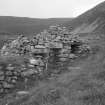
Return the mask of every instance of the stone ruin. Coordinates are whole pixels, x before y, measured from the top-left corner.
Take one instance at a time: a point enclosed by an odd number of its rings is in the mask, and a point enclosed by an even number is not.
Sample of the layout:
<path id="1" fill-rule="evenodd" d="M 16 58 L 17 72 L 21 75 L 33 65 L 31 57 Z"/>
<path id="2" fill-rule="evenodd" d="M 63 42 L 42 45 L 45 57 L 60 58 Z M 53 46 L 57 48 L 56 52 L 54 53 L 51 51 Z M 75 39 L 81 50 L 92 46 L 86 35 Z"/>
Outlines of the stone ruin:
<path id="1" fill-rule="evenodd" d="M 0 94 L 12 89 L 16 86 L 16 84 L 20 79 L 24 79 L 25 82 L 27 82 L 28 78 L 32 77 L 37 78 L 35 77 L 40 77 L 46 74 L 49 70 L 48 65 L 54 63 L 53 67 L 56 64 L 60 64 L 66 62 L 71 59 L 73 59 L 84 53 L 89 53 L 91 47 L 84 42 L 77 36 L 74 36 L 70 34 L 69 30 L 65 27 L 61 27 L 58 25 L 54 26 L 50 26 L 48 30 L 44 30 L 44 31 L 32 37 L 34 38 L 30 39 L 22 35 L 21 35 L 16 39 L 8 43 L 5 43 L 3 47 L 1 49 L 1 56 L 3 57 L 10 56 L 14 57 L 16 56 L 23 57 L 23 56 L 28 58 L 24 64 L 20 64 L 18 65 L 9 63 L 6 65 L 5 65 L 1 63 L 0 68 Z"/>

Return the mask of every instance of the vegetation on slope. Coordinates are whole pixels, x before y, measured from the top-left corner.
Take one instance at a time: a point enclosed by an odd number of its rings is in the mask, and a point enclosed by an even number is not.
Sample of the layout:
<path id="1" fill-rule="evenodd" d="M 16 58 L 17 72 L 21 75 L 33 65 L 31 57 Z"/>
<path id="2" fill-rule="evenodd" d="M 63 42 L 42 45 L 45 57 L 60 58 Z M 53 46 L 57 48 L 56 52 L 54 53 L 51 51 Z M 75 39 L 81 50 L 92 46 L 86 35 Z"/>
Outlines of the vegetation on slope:
<path id="1" fill-rule="evenodd" d="M 65 26 L 67 26 L 72 30 L 73 30 L 74 33 L 91 33 L 96 32 L 94 33 L 98 32 L 101 33 L 105 33 L 105 29 L 104 31 L 105 27 L 105 18 L 104 20 L 105 16 L 105 2 L 102 2 L 102 3 L 93 8 L 82 14 L 76 18 L 75 17 L 72 21 L 65 23 Z"/>
<path id="2" fill-rule="evenodd" d="M 27 89 L 25 90 L 29 93 L 25 94 L 18 94 L 14 92 L 15 93 L 10 94 L 2 99 L 1 103 L 0 105 L 43 105 L 104 105 L 105 103 L 105 99 L 104 101 L 105 95 L 105 80 L 104 76 L 105 72 L 105 54 L 104 56 L 105 49 L 104 45 L 105 47 L 104 39 L 100 39 L 102 40 L 92 40 L 89 42 L 93 49 L 93 52 L 89 55 L 86 57 L 82 57 L 77 59 L 73 61 L 68 62 L 68 66 L 65 66 L 64 71 L 66 71 L 61 74 L 57 74 L 47 79 L 42 80 L 37 83 L 34 83 L 34 86 L 29 88 L 27 91 Z"/>
<path id="3" fill-rule="evenodd" d="M 18 33 L 23 34 L 27 34 L 29 35 L 35 33 L 39 32 L 38 33 L 43 30 L 48 28 L 50 25 L 57 24 L 62 24 L 68 21 L 70 21 L 73 19 L 69 18 L 56 18 L 42 19 L 34 18 L 18 17 L 2 16 L 0 16 L 0 32 L 1 34 L 5 33 L 18 34 Z"/>

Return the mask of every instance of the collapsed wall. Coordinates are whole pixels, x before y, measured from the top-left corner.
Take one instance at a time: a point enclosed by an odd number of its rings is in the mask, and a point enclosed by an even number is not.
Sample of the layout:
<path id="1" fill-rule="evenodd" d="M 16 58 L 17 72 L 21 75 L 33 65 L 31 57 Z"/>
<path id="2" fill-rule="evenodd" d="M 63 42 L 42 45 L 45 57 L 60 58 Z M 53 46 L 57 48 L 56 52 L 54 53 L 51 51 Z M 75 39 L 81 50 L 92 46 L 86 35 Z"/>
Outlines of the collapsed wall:
<path id="1" fill-rule="evenodd" d="M 50 65 L 54 66 L 53 67 L 57 65 L 62 64 L 70 59 L 74 59 L 75 58 L 79 56 L 77 55 L 82 55 L 82 53 L 86 53 L 89 52 L 90 48 L 90 46 L 89 46 L 81 40 L 80 39 L 79 37 L 75 37 L 69 33 L 71 32 L 64 27 L 61 27 L 57 25 L 58 26 L 50 26 L 48 30 L 44 30 L 44 31 L 38 34 L 31 39 L 29 39 L 26 37 L 22 35 L 21 35 L 16 39 L 12 41 L 9 43 L 4 44 L 4 45 L 1 50 L 1 56 L 22 56 L 20 57 L 24 56 L 27 57 L 27 61 L 23 64 L 19 64 L 18 66 L 10 63 L 3 66 L 3 64 L 1 64 L 0 73 L 0 93 L 4 93 L 9 90 L 14 89 L 18 81 L 20 81 L 20 79 L 23 79 L 25 81 L 29 80 L 27 79 L 31 77 L 37 78 L 35 77 L 41 77 L 46 74 L 49 70 L 48 66 Z"/>
<path id="2" fill-rule="evenodd" d="M 19 83 L 17 82 L 27 82 L 27 80 L 31 78 L 31 79 L 33 78 L 34 80 L 43 74 L 46 67 L 45 68 L 45 64 L 42 63 L 44 62 L 36 62 L 39 63 L 35 65 L 35 63 L 33 66 L 32 62 L 33 64 L 33 59 L 27 59 L 27 62 L 23 62 L 23 64 L 18 64 L 7 62 L 9 63 L 4 63 L 2 64 L 1 62 L 0 67 L 0 95 L 7 93 L 10 91 L 11 91 L 17 87 L 15 86 Z M 10 58 L 11 60 L 11 57 Z"/>

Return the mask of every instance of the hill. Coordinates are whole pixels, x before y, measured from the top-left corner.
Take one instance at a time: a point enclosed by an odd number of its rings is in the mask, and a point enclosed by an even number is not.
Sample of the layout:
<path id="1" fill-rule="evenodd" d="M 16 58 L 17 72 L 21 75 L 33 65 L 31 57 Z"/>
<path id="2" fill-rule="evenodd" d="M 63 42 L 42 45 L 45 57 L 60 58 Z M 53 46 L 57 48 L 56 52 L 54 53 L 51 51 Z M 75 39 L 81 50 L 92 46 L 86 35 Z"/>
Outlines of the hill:
<path id="1" fill-rule="evenodd" d="M 16 33 L 25 34 L 29 34 L 38 33 L 44 29 L 48 28 L 50 25 L 57 24 L 62 24 L 68 21 L 70 21 L 73 19 L 69 18 L 56 18 L 42 19 L 34 18 L 18 17 L 4 16 L 0 16 L 0 34 L 18 34 Z"/>
<path id="2" fill-rule="evenodd" d="M 69 29 L 71 29 L 73 33 L 105 33 L 105 2 L 102 2 L 102 3 L 98 5 L 93 8 L 82 14 L 76 18 L 69 22 L 65 23 L 65 26 L 69 27 Z"/>
<path id="3" fill-rule="evenodd" d="M 70 21 L 73 19 L 71 18 L 57 18 L 41 19 L 35 18 L 19 17 L 4 16 L 0 16 L 0 48 L 2 47 L 4 43 L 8 38 L 12 38 L 17 36 L 18 34 L 22 34 L 30 36 L 34 34 L 32 33 L 38 33 L 44 30 L 45 29 L 47 29 L 50 25 L 57 24 L 62 24 L 68 21 Z"/>

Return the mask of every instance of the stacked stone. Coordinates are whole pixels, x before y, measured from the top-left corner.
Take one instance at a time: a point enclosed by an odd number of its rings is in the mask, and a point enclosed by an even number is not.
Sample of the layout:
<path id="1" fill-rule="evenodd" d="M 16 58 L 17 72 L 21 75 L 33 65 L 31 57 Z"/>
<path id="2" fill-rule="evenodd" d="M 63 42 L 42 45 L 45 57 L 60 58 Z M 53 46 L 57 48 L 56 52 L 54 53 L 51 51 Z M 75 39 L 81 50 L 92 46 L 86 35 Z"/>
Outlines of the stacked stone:
<path id="1" fill-rule="evenodd" d="M 26 56 L 28 55 L 27 63 L 25 64 L 16 65 L 10 64 L 2 66 L 1 64 L 0 69 L 0 93 L 6 93 L 6 91 L 13 89 L 16 85 L 18 81 L 23 80 L 26 82 L 30 78 L 42 77 L 43 76 L 45 72 L 49 72 L 48 69 L 48 65 L 52 65 L 53 66 L 49 66 L 53 68 L 53 70 L 57 70 L 54 68 L 57 68 L 57 69 L 62 66 L 59 65 L 62 65 L 63 67 L 63 63 L 66 63 L 69 59 L 73 59 L 77 57 L 78 54 L 81 54 L 90 50 L 90 47 L 77 37 L 72 36 L 69 31 L 65 27 L 61 27 L 58 25 L 54 26 L 50 26 L 48 30 L 45 30 L 39 34 L 38 34 L 33 38 L 30 40 L 22 35 L 20 36 L 16 39 L 7 44 L 5 44 L 1 50 L 1 55 L 12 55 L 12 56 L 16 55 L 20 56 L 22 55 Z"/>
<path id="2" fill-rule="evenodd" d="M 15 86 L 20 76 L 20 72 L 17 70 L 15 70 L 17 69 L 10 64 L 9 65 L 5 64 L 4 66 L 4 64 L 0 66 L 1 67 L 0 70 L 0 94 L 4 94 L 8 92 L 8 91 L 12 91 L 10 90 L 16 87 Z"/>
<path id="3" fill-rule="evenodd" d="M 44 51 L 45 49 L 50 50 L 49 53 L 52 53 L 53 52 L 56 57 L 60 57 L 61 60 L 59 61 L 66 61 L 68 57 L 71 58 L 75 58 L 74 49 L 75 48 L 71 47 L 73 45 L 74 47 L 74 44 L 79 42 L 80 43 L 82 44 L 80 45 L 76 45 L 75 49 L 79 48 L 78 49 L 78 53 L 83 52 L 85 49 L 85 51 L 89 48 L 87 47 L 82 46 L 83 44 L 83 43 L 80 39 L 79 41 L 79 37 L 74 37 L 74 36 L 70 34 L 69 30 L 65 27 L 61 27 L 58 25 L 54 26 L 50 26 L 48 30 L 45 30 L 39 34 L 38 34 L 31 40 L 30 40 L 26 37 L 22 36 L 22 35 L 15 40 L 14 39 L 11 43 L 10 42 L 8 47 L 8 44 L 4 45 L 4 46 L 1 51 L 1 54 L 4 55 L 10 55 L 8 54 L 16 55 L 14 54 L 19 55 L 25 55 L 27 54 L 32 55 L 33 51 L 35 51 L 35 50 L 40 53 L 40 51 L 43 52 L 41 48 L 39 49 L 36 48 L 36 46 L 40 47 L 40 46 L 45 48 Z M 57 53 L 51 50 L 57 50 L 58 49 L 58 53 L 56 54 Z M 62 49 L 61 52 L 59 50 Z"/>
<path id="4" fill-rule="evenodd" d="M 32 60 L 30 61 L 31 63 L 32 64 L 34 65 L 40 76 L 41 75 L 42 75 L 44 71 L 48 70 L 47 69 L 47 66 L 49 54 L 49 50 L 43 43 L 39 42 L 39 44 L 35 46 L 35 49 L 33 49 L 31 54 L 32 58 L 33 59 L 29 59 Z M 33 61 L 32 63 L 31 61 Z"/>
<path id="5" fill-rule="evenodd" d="M 63 62 L 67 61 L 69 57 L 70 51 L 69 49 L 63 49 L 60 51 L 59 58 L 60 56 L 60 61 Z"/>
<path id="6" fill-rule="evenodd" d="M 31 72 L 33 76 L 35 75 L 40 77 L 46 69 L 46 64 L 45 59 L 42 58 L 42 56 L 36 56 L 35 58 L 31 58 L 30 60 L 30 64 L 28 64 L 28 67 Z"/>
<path id="7" fill-rule="evenodd" d="M 36 75 L 37 77 L 41 77 L 43 73 L 43 72 L 45 69 L 45 65 L 38 57 L 38 60 L 36 60 L 37 61 L 35 65 L 35 62 L 35 61 L 33 62 L 32 60 L 35 60 L 36 59 L 31 59 L 31 62 L 30 60 L 27 64 L 13 65 L 15 64 L 1 64 L 0 69 L 0 96 L 2 96 L 2 94 L 5 94 L 9 92 L 10 91 L 11 91 L 16 88 L 16 86 L 18 82 L 23 82 L 21 81 L 26 82 L 28 81 L 25 81 L 32 78 L 36 79 Z"/>
<path id="8" fill-rule="evenodd" d="M 43 53 L 42 55 L 46 53 L 47 55 L 50 54 L 49 59 L 54 57 L 55 55 L 55 58 L 59 58 L 61 63 L 61 61 L 67 61 L 68 58 L 74 58 L 76 54 L 74 50 L 74 49 L 78 49 L 78 53 L 83 52 L 85 49 L 85 51 L 90 48 L 82 45 L 84 44 L 80 39 L 79 41 L 79 37 L 74 37 L 74 36 L 70 34 L 69 30 L 65 27 L 61 27 L 58 25 L 54 26 L 50 26 L 48 30 L 44 30 L 44 31 L 40 33 L 35 36 L 30 40 L 26 37 L 22 36 L 24 35 L 19 36 L 16 40 L 11 41 L 11 43 L 7 44 L 5 44 L 1 50 L 1 55 L 26 55 L 33 56 L 33 53 L 37 55 L 38 55 L 42 54 L 39 52 L 43 52 Z M 81 45 L 77 45 L 74 43 L 78 43 L 78 42 L 82 44 Z M 75 48 L 73 47 L 75 44 Z M 50 55 L 54 55 L 53 57 Z M 44 52 L 42 51 L 46 51 Z M 45 56 L 44 58 L 46 58 Z M 38 67 L 40 67 L 39 65 Z"/>

